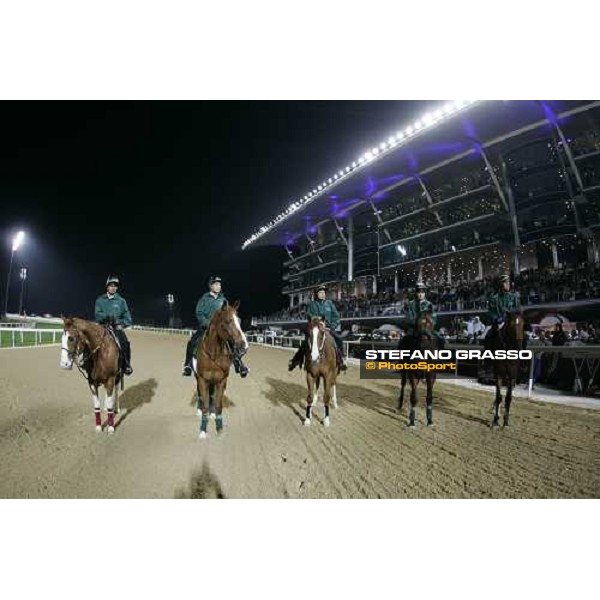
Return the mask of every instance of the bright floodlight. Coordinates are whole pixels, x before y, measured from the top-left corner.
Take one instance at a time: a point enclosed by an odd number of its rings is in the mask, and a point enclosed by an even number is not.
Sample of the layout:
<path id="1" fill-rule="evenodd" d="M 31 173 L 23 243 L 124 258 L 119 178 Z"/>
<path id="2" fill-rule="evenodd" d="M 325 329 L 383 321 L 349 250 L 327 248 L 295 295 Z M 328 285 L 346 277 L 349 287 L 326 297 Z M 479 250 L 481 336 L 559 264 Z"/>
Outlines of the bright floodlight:
<path id="1" fill-rule="evenodd" d="M 24 239 L 25 235 L 24 231 L 19 231 L 13 240 L 12 250 L 13 252 L 17 250 L 18 250 Z"/>

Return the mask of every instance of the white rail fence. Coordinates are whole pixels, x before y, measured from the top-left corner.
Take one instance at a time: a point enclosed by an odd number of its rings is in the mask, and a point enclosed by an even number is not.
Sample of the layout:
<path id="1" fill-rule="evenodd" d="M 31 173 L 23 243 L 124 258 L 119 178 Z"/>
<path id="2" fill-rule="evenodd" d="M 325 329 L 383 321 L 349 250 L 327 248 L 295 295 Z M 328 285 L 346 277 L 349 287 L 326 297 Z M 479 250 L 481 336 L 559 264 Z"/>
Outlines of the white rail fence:
<path id="1" fill-rule="evenodd" d="M 28 327 L 22 327 L 5 326 L 3 323 L 0 327 L 0 348 L 9 348 L 43 346 L 59 344 L 61 340 L 63 329 L 39 329 Z"/>
<path id="2" fill-rule="evenodd" d="M 155 332 L 160 333 L 166 333 L 180 335 L 187 335 L 189 336 L 193 334 L 195 330 L 189 329 L 184 329 L 166 328 L 146 326 L 134 325 L 130 328 L 134 330 L 139 330 Z"/>

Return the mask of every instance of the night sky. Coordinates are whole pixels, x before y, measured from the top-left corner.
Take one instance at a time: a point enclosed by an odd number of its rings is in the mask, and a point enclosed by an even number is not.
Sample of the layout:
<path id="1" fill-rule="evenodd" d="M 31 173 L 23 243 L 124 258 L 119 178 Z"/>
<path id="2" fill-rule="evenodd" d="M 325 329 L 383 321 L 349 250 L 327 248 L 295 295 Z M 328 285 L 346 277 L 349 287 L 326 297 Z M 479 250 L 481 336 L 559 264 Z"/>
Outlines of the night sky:
<path id="1" fill-rule="evenodd" d="M 254 230 L 329 173 L 390 134 L 420 112 L 421 102 L 319 102 L 2 102 L 0 116 L 2 139 L 0 150 L 0 282 L 3 298 L 13 233 L 22 227 L 27 233 L 26 243 L 15 255 L 8 312 L 17 312 L 19 296 L 18 268 L 24 263 L 29 270 L 26 308 L 28 312 L 93 316 L 93 304 L 110 272 L 118 275 L 135 321 L 165 322 L 167 316 L 166 293 L 175 294 L 178 314 L 188 326 L 194 323 L 193 312 L 197 298 L 207 290 L 207 278 L 214 273 L 224 278 L 224 294 L 231 300 L 240 299 L 242 316 L 270 312 L 286 305 L 280 291 L 284 250 L 275 247 L 240 250 L 241 244 Z"/>

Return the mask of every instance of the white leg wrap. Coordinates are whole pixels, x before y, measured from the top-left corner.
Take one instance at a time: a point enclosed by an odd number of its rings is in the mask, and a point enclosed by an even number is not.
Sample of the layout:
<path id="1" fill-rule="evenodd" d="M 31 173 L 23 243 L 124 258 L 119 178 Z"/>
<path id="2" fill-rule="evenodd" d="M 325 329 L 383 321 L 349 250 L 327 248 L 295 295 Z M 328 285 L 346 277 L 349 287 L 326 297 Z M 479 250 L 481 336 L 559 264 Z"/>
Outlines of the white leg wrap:
<path id="1" fill-rule="evenodd" d="M 95 410 L 100 410 L 101 406 L 100 400 L 98 395 L 96 391 L 96 393 L 92 392 L 93 402 L 93 406 Z"/>
<path id="2" fill-rule="evenodd" d="M 105 403 L 106 407 L 107 410 L 112 411 L 114 408 L 114 401 L 115 397 L 113 391 L 113 395 L 106 395 L 106 399 Z"/>

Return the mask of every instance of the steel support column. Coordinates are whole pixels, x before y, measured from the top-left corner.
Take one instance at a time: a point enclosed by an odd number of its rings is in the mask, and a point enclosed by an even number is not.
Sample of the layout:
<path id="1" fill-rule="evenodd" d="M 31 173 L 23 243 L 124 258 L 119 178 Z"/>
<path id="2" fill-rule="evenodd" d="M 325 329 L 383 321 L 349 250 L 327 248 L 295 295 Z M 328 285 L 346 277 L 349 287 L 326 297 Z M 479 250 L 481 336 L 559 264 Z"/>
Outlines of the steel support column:
<path id="1" fill-rule="evenodd" d="M 425 195 L 429 208 L 433 207 L 433 200 L 430 194 L 421 177 L 417 175 L 417 179 Z M 433 213 L 437 220 L 440 227 L 445 226 L 437 210 L 432 210 Z"/>
<path id="2" fill-rule="evenodd" d="M 347 281 L 352 282 L 354 278 L 353 276 L 354 256 L 354 229 L 353 218 L 350 214 L 347 219 L 347 249 L 348 253 L 347 268 Z"/>
<path id="3" fill-rule="evenodd" d="M 509 215 L 513 237 L 513 269 L 515 274 L 520 273 L 519 264 L 519 258 L 518 253 L 520 246 L 520 238 L 518 230 L 518 224 L 516 211 L 513 193 L 508 176 L 508 170 L 505 161 L 501 160 L 501 165 L 507 191 L 508 207 Z"/>

